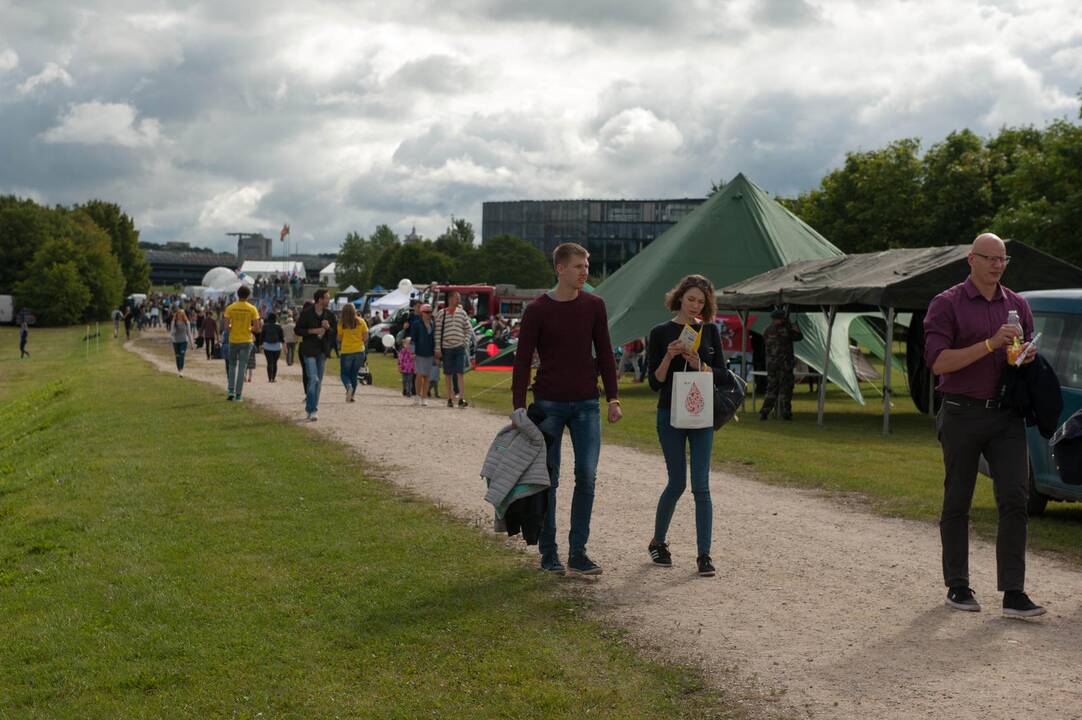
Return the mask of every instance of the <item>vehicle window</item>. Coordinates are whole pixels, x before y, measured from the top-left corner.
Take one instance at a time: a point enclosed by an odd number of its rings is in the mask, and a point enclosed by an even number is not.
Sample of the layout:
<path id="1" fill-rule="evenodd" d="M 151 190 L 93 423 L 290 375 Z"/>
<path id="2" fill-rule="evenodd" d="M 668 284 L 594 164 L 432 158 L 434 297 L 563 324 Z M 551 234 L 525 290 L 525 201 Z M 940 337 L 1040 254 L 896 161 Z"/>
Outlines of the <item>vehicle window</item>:
<path id="1" fill-rule="evenodd" d="M 1034 313 L 1035 331 L 1043 333 L 1038 343 L 1041 352 L 1057 373 L 1061 386 L 1082 389 L 1082 315 L 1076 315 L 1045 313 Z"/>

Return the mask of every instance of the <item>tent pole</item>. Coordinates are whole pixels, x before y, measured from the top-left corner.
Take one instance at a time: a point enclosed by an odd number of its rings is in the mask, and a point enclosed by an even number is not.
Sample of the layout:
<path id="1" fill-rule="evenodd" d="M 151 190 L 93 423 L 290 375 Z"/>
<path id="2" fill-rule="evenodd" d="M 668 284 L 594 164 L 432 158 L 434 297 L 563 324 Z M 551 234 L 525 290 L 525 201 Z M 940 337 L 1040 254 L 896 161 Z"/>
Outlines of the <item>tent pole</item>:
<path id="1" fill-rule="evenodd" d="M 739 350 L 740 356 L 741 378 L 748 382 L 746 348 L 750 343 L 750 332 L 747 324 L 749 312 L 748 308 L 740 311 L 741 327 L 741 338 Z M 742 402 L 741 411 L 746 410 L 747 397 L 745 392 L 745 396 Z"/>
<path id="2" fill-rule="evenodd" d="M 828 325 L 826 341 L 826 347 L 822 375 L 819 388 L 817 425 L 821 427 L 824 423 L 825 395 L 827 381 L 829 370 L 833 327 L 836 313 L 836 306 L 830 306 L 827 313 Z"/>
<path id="3" fill-rule="evenodd" d="M 886 326 L 886 343 L 883 396 L 884 400 L 883 429 L 883 434 L 888 436 L 891 432 L 890 414 L 891 400 L 891 379 L 893 352 L 895 308 L 890 305 L 885 311 Z"/>

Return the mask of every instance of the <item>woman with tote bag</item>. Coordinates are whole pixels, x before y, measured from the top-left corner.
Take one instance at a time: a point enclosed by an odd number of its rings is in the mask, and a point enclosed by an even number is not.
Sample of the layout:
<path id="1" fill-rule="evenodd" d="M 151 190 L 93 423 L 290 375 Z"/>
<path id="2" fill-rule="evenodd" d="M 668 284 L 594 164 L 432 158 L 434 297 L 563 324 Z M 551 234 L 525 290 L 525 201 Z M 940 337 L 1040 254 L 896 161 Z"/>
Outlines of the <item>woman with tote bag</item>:
<path id="1" fill-rule="evenodd" d="M 649 556 L 656 565 L 672 567 L 672 559 L 665 539 L 676 504 L 686 488 L 688 447 L 690 450 L 690 469 L 692 492 L 694 498 L 697 547 L 697 573 L 708 578 L 716 574 L 710 556 L 712 532 L 712 506 L 709 488 L 709 474 L 713 436 L 713 370 L 726 368 L 720 333 L 714 321 L 716 314 L 715 290 L 711 281 L 700 275 L 690 275 L 683 278 L 665 297 L 666 307 L 676 313 L 672 319 L 654 327 L 649 336 L 648 350 L 649 386 L 660 395 L 657 408 L 657 431 L 668 474 L 668 482 L 658 502 L 654 535 L 648 547 Z"/>

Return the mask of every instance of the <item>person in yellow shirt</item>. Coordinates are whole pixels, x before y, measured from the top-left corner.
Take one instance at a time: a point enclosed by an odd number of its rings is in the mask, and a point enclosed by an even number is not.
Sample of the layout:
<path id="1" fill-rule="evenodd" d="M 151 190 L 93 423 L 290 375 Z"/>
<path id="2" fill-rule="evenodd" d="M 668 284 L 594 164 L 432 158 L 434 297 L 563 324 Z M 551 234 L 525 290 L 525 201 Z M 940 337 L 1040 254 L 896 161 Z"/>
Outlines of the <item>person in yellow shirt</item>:
<path id="1" fill-rule="evenodd" d="M 345 388 L 347 402 L 354 402 L 355 393 L 358 383 L 358 372 L 365 362 L 365 349 L 370 331 L 364 320 L 359 317 L 354 306 L 350 303 L 346 303 L 342 309 L 339 327 L 339 336 L 341 340 L 340 361 L 341 380 Z"/>
<path id="2" fill-rule="evenodd" d="M 258 309 L 248 301 L 251 289 L 243 284 L 237 291 L 238 300 L 225 308 L 223 315 L 225 324 L 229 332 L 229 342 L 228 346 L 230 371 L 228 375 L 227 401 L 241 401 L 246 369 L 253 346 L 254 334 L 260 332 L 262 323 Z"/>

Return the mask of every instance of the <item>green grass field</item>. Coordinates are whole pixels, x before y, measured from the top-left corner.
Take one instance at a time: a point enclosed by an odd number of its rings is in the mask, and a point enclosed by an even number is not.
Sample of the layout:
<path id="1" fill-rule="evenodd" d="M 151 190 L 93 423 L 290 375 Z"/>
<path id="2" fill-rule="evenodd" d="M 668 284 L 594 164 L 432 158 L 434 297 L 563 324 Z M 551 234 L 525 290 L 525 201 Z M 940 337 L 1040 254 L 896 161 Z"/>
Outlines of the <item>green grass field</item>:
<path id="1" fill-rule="evenodd" d="M 901 377 L 893 384 L 892 436 L 882 436 L 882 400 L 869 385 L 863 385 L 868 401 L 861 407 L 833 385 L 828 387 L 824 427 L 816 426 L 817 396 L 798 385 L 793 404 L 795 421 L 762 421 L 750 410 L 716 435 L 713 456 L 716 467 L 776 484 L 813 488 L 855 497 L 881 514 L 937 522 L 942 498 L 943 466 L 933 418 L 917 413 Z M 647 385 L 621 381 L 621 394 L 624 419 L 614 427 L 603 422 L 603 440 L 660 453 L 655 428 L 656 396 Z M 1044 516 L 1030 520 L 1030 547 L 1059 553 L 1082 562 L 1082 504 L 1050 503 Z M 510 412 L 510 372 L 472 372 L 467 375 L 467 396 L 478 406 L 504 412 Z M 973 503 L 972 520 L 975 531 L 988 538 L 995 538 L 997 515 L 990 479 L 981 476 Z M 400 389 L 400 377 L 392 360 L 378 355 L 369 359 L 376 385 Z M 714 491 L 724 497 L 724 486 Z"/>
<path id="2" fill-rule="evenodd" d="M 250 405 L 226 404 L 214 388 L 151 370 L 109 337 L 87 358 L 79 330 L 33 330 L 30 360 L 19 361 L 14 330 L 0 329 L 0 653 L 0 718 L 691 718 L 740 716 L 693 669 L 654 662 L 629 645 L 622 633 L 590 619 L 586 601 L 559 580 L 539 574 L 525 556 L 505 549 L 495 537 L 468 527 L 366 475 L 363 458 Z"/>

